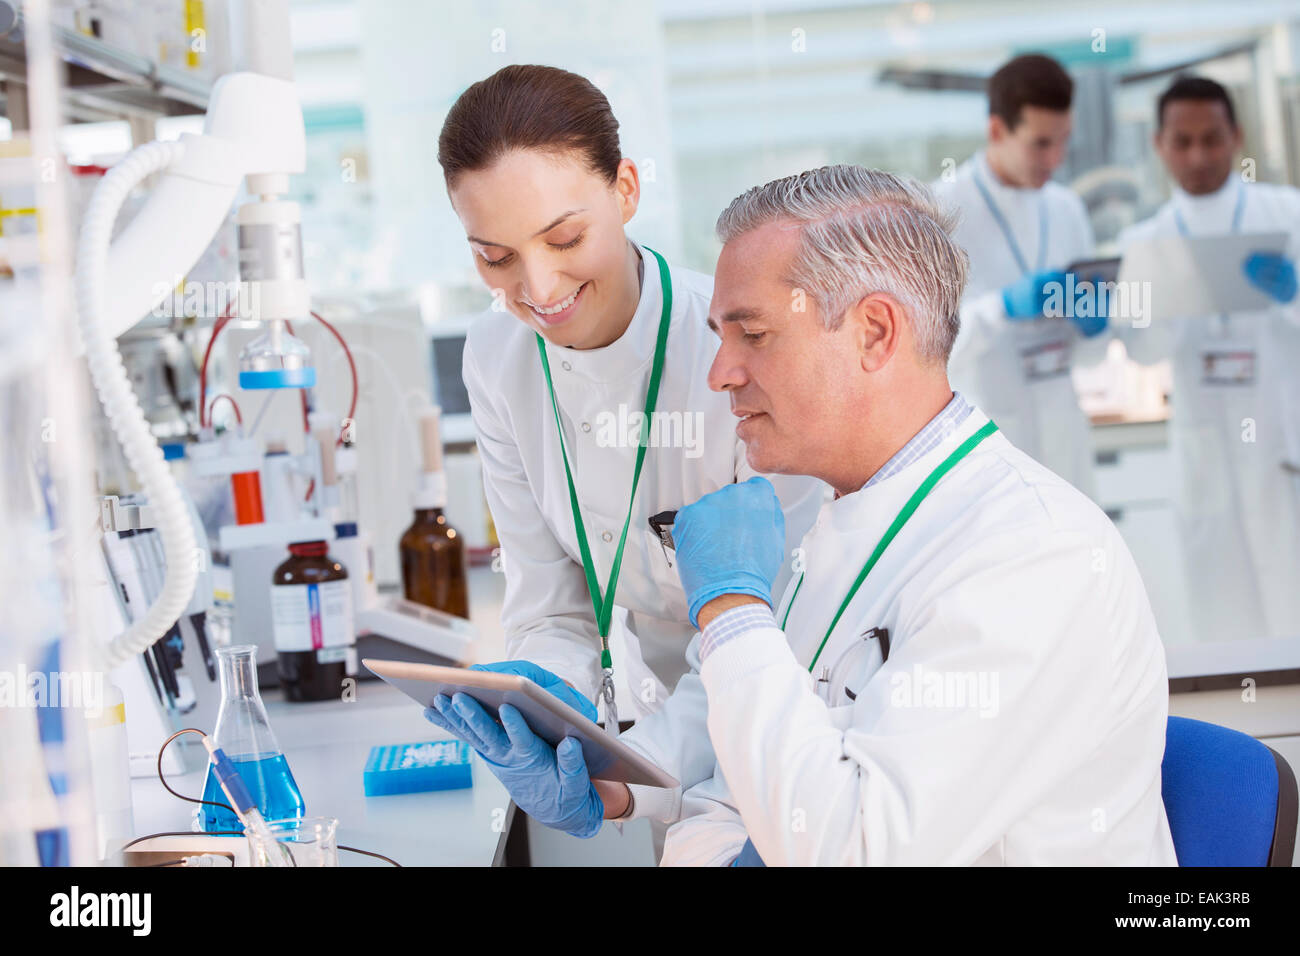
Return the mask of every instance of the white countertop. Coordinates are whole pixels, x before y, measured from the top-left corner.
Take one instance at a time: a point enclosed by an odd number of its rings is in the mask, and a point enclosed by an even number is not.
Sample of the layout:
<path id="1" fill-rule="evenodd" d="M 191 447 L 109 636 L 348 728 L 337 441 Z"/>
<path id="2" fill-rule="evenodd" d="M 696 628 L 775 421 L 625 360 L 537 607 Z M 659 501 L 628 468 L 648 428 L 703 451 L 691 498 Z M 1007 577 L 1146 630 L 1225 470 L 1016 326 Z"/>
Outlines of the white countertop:
<path id="1" fill-rule="evenodd" d="M 472 788 L 374 797 L 364 796 L 363 771 L 371 746 L 438 740 L 448 736 L 423 719 L 420 708 L 394 688 L 381 682 L 361 682 L 355 702 L 287 703 L 277 690 L 263 695 L 272 727 L 284 751 L 310 816 L 332 816 L 340 820 L 338 843 L 385 854 L 403 865 L 491 865 L 502 837 L 509 799 L 503 787 L 474 754 Z M 141 834 L 169 830 L 188 831 L 195 806 L 178 800 L 159 786 L 155 777 L 132 780 L 136 832 Z M 170 786 L 187 795 L 200 796 L 206 771 L 197 771 L 167 778 Z M 341 851 L 340 865 L 389 865 L 378 859 Z"/>
<path id="2" fill-rule="evenodd" d="M 490 865 L 496 856 L 510 799 L 504 788 L 473 754 L 473 787 L 465 789 L 366 798 L 363 788 L 363 771 L 371 747 L 447 739 L 447 735 L 424 719 L 418 705 L 382 680 L 359 681 L 355 702 L 287 703 L 278 689 L 262 693 L 270 722 L 304 799 L 307 815 L 339 818 L 338 843 L 384 854 L 404 865 Z M 136 834 L 190 830 L 195 805 L 183 802 L 162 789 L 154 775 L 131 780 Z M 475 660 L 500 660 L 503 642 L 499 619 L 505 580 L 485 567 L 470 571 L 471 615 L 481 634 L 473 647 Z M 206 769 L 167 777 L 168 784 L 182 794 L 201 796 Z M 340 852 L 340 865 L 389 866 L 382 861 L 359 854 Z"/>

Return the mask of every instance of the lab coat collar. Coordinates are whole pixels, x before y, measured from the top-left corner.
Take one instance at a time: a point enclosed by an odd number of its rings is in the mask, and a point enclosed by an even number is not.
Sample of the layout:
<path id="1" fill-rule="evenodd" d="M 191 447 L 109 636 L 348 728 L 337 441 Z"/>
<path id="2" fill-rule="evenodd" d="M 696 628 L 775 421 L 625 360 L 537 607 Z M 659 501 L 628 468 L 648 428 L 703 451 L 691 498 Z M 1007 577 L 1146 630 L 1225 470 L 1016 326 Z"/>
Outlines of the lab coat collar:
<path id="1" fill-rule="evenodd" d="M 641 256 L 644 268 L 639 300 L 631 322 L 623 335 L 607 346 L 595 349 L 581 350 L 546 344 L 549 361 L 553 370 L 564 368 L 566 375 L 599 383 L 609 383 L 627 379 L 649 368 L 652 363 L 661 311 L 662 296 L 658 260 L 633 240 L 633 245 Z"/>
<path id="2" fill-rule="evenodd" d="M 1002 182 L 989 165 L 985 149 L 980 149 L 972 158 L 972 162 L 978 169 L 981 182 L 985 185 L 996 199 L 1011 202 L 1036 197 L 1041 190 L 1036 188 L 1009 186 Z"/>
<path id="3" fill-rule="evenodd" d="M 973 407 L 966 419 L 937 445 L 923 456 L 884 480 L 824 504 L 817 522 L 817 527 L 823 527 L 835 533 L 853 532 L 878 528 L 883 531 L 929 474 L 963 442 L 990 421 L 988 416 L 977 407 Z M 996 440 L 998 436 L 993 434 L 985 442 Z"/>
<path id="4" fill-rule="evenodd" d="M 1230 172 L 1221 186 L 1211 193 L 1202 195 L 1193 195 L 1186 192 L 1176 185 L 1173 187 L 1172 194 L 1174 205 L 1199 217 L 1211 217 L 1217 219 L 1221 217 L 1230 218 L 1237 200 L 1237 190 L 1245 187 L 1240 179 Z"/>

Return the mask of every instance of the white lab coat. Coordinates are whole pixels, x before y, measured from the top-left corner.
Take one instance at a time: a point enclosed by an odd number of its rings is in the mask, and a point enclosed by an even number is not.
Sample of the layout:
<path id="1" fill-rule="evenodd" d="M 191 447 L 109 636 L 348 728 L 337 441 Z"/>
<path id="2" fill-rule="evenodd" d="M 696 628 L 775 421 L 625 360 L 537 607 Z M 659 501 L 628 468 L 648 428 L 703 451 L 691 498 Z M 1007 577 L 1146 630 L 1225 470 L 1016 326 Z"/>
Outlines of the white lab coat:
<path id="1" fill-rule="evenodd" d="M 1094 364 L 1104 359 L 1105 335 L 1084 338 L 1068 318 L 1013 322 L 1007 318 L 1000 290 L 1023 277 L 1022 270 L 976 185 L 977 172 L 1011 231 L 1030 270 L 1060 269 L 1093 255 L 1094 238 L 1085 207 L 1076 194 L 1051 180 L 1040 189 L 1006 187 L 990 170 L 983 150 L 958 167 L 954 179 L 931 184 L 939 198 L 961 216 L 954 237 L 970 257 L 970 274 L 961 309 L 961 328 L 949 360 L 950 383 L 991 416 L 1012 443 L 1090 496 L 1094 496 L 1093 451 L 1089 422 L 1079 405 L 1070 374 L 1073 364 Z M 1045 202 L 1048 220 L 1047 250 L 1040 255 L 1040 208 Z"/>
<path id="2" fill-rule="evenodd" d="M 1144 363 L 1172 359 L 1173 385 L 1170 445 L 1177 465 L 1174 502 L 1181 534 L 1195 640 L 1300 636 L 1300 430 L 1300 300 L 1260 310 L 1172 319 L 1137 329 L 1123 319 L 1115 323 L 1132 359 Z M 1150 218 L 1129 228 L 1119 237 L 1122 248 L 1140 240 L 1180 235 L 1174 211 L 1180 211 L 1192 237 L 1229 233 L 1239 189 L 1246 190 L 1240 228 L 1242 233 L 1280 231 L 1290 233 L 1288 256 L 1300 254 L 1300 192 L 1289 186 L 1244 183 L 1231 175 L 1216 193 L 1194 198 L 1180 190 Z M 1254 383 L 1237 383 L 1216 372 L 1218 384 L 1205 378 L 1206 358 L 1225 351 L 1242 351 L 1254 355 Z"/>
<path id="3" fill-rule="evenodd" d="M 719 343 L 706 324 L 712 288 L 711 277 L 672 266 L 673 306 L 657 409 L 664 428 L 652 431 L 630 524 L 616 594 L 616 605 L 627 610 L 626 657 L 612 661 L 626 676 L 633 698 L 617 700 L 620 718 L 639 722 L 629 736 L 657 763 L 686 785 L 707 776 L 714 765 L 703 724 L 704 696 L 685 654 L 693 634 L 677 569 L 647 524 L 650 514 L 681 507 L 726 484 L 752 476 L 726 394 L 710 391 L 706 377 Z M 508 657 L 530 660 L 564 678 L 589 699 L 597 699 L 601 678 L 600 641 L 576 536 L 559 440 L 533 331 L 508 312 L 486 312 L 472 323 L 464 352 L 463 375 L 471 403 L 488 502 L 501 546 L 506 585 L 502 619 Z M 628 330 L 612 345 L 587 351 L 546 345 L 570 463 L 600 586 L 603 593 L 628 507 L 635 462 L 637 418 L 643 411 L 663 300 L 656 258 L 637 246 L 645 264 L 641 296 Z M 811 478 L 778 476 L 771 478 L 786 508 L 787 535 L 791 549 L 813 522 L 826 486 Z M 639 804 L 639 815 L 672 817 L 677 797 L 647 790 Z M 648 721 L 659 710 L 676 685 L 673 714 Z M 689 726 L 693 740 L 677 739 Z M 778 589 L 790 577 L 787 562 Z M 655 447 L 657 433 L 668 443 Z"/>
<path id="4" fill-rule="evenodd" d="M 881 557 L 834 630 L 816 667 L 829 678 L 824 697 L 817 692 L 808 666 L 845 594 L 889 524 L 927 474 L 989 419 L 977 409 L 938 447 L 883 482 L 825 505 L 803 544 L 808 569 L 784 629 L 757 627 L 716 648 L 700 669 L 718 771 L 685 795 L 681 821 L 668 832 L 663 864 L 724 865 L 736 856 L 748 834 L 767 865 L 852 864 L 953 865 L 1176 864 L 1160 790 L 1168 698 L 1164 652 L 1138 571 L 1115 527 L 1092 502 L 994 432 L 941 479 Z M 889 628 L 892 651 L 883 666 L 879 640 L 861 636 L 876 626 Z M 775 619 L 780 623 L 796 583 L 791 582 Z M 934 698 L 934 681 L 947 681 L 951 692 Z"/>

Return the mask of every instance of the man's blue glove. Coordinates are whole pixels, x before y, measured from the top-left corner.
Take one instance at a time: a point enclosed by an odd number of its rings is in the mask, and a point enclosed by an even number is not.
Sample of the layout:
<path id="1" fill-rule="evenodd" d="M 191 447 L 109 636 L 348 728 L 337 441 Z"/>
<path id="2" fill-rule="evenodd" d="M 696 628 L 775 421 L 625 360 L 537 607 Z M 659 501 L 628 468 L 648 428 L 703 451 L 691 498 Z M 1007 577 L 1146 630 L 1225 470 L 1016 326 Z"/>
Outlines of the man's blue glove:
<path id="1" fill-rule="evenodd" d="M 1095 274 L 1084 278 L 1076 277 L 1076 301 L 1068 312 L 1068 317 L 1084 337 L 1091 337 L 1099 334 L 1107 328 L 1110 304 L 1103 275 Z M 1077 291 L 1082 286 L 1094 286 L 1091 308 L 1081 308 Z M 1086 306 L 1087 297 L 1083 297 Z"/>
<path id="2" fill-rule="evenodd" d="M 472 666 L 468 669 L 481 671 L 522 676 L 532 681 L 555 696 L 569 706 L 579 711 L 593 721 L 597 721 L 598 713 L 593 703 L 571 687 L 560 677 L 530 661 L 518 660 Z"/>
<path id="3" fill-rule="evenodd" d="M 1013 321 L 1029 320 L 1043 318 L 1048 297 L 1054 290 L 1061 298 L 1061 303 L 1064 308 L 1064 295 L 1066 276 L 1064 272 L 1047 270 L 1029 274 L 1002 289 L 1002 298 L 1007 318 Z"/>
<path id="4" fill-rule="evenodd" d="M 725 594 L 746 594 L 758 597 L 771 605 L 772 584 L 780 569 L 783 558 L 785 536 L 783 508 L 768 479 L 756 476 L 743 483 L 730 484 L 708 494 L 677 512 L 673 530 L 679 575 L 688 600 L 689 620 L 698 628 L 698 612 L 708 601 Z"/>
<path id="5" fill-rule="evenodd" d="M 604 813 L 603 802 L 590 780 L 579 740 L 567 736 L 555 749 L 535 735 L 517 709 L 504 703 L 499 707 L 500 723 L 493 719 L 476 700 L 463 693 L 452 696 L 436 695 L 433 708 L 425 709 L 425 717 L 439 726 L 461 728 L 451 731 L 466 740 L 483 758 L 486 765 L 507 789 L 515 803 L 526 813 L 543 824 L 581 838 L 593 837 L 601 829 Z"/>
<path id="6" fill-rule="evenodd" d="M 730 864 L 731 867 L 766 867 L 765 863 L 759 855 L 753 844 L 751 839 L 747 839 L 739 855 Z"/>
<path id="7" fill-rule="evenodd" d="M 1297 275 L 1294 262 L 1280 255 L 1269 253 L 1254 253 L 1246 258 L 1242 264 L 1243 271 L 1249 281 L 1276 301 L 1282 303 L 1287 303 L 1293 300 L 1297 293 Z"/>

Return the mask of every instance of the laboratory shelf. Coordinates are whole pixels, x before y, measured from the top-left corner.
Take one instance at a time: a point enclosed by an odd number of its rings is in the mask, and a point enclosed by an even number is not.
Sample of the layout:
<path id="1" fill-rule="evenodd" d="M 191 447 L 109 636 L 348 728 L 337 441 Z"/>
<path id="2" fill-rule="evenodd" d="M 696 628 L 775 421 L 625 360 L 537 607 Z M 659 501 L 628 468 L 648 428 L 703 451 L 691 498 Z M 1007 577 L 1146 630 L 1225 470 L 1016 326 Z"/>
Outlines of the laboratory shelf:
<path id="1" fill-rule="evenodd" d="M 63 93 L 69 118 L 74 121 L 99 121 L 134 116 L 162 116 L 200 114 L 205 111 L 211 88 L 210 80 L 110 45 L 98 39 L 56 25 L 53 30 L 56 48 L 66 67 Z M 19 90 L 26 89 L 27 59 L 20 21 L 0 37 L 0 79 Z M 5 98 L 5 108 L 12 116 L 13 104 L 8 103 L 9 90 Z"/>

